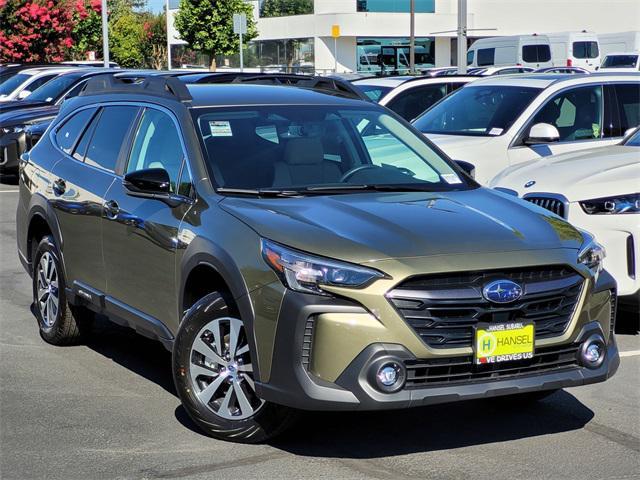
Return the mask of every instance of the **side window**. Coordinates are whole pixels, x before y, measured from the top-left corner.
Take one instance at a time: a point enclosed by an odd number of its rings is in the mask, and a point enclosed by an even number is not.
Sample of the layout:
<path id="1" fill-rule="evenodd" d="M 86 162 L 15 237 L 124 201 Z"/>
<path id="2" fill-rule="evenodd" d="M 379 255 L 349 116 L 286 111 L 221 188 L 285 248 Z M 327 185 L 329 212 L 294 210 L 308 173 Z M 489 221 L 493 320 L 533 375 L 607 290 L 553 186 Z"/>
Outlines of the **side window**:
<path id="1" fill-rule="evenodd" d="M 495 48 L 489 48 L 487 49 L 477 49 L 477 65 L 481 66 L 494 65 Z"/>
<path id="2" fill-rule="evenodd" d="M 471 50 L 467 52 L 467 65 L 471 65 L 472 64 L 474 59 L 474 55 L 475 51 L 473 50 Z"/>
<path id="3" fill-rule="evenodd" d="M 545 62 L 550 61 L 551 57 L 551 51 L 549 45 L 524 45 L 522 48 L 522 57 L 524 62 L 530 63 L 534 63 Z"/>
<path id="4" fill-rule="evenodd" d="M 547 123 L 556 127 L 560 134 L 560 141 L 571 141 L 595 139 L 601 138 L 602 130 L 602 86 L 587 86 L 568 90 L 557 95 L 547 102 L 543 108 L 538 112 L 531 123 L 533 125 L 540 123 Z"/>
<path id="5" fill-rule="evenodd" d="M 186 166 L 186 160 L 185 162 L 180 176 L 180 180 L 178 183 L 177 193 L 187 197 L 191 195 L 192 191 L 192 178 L 188 169 Z"/>
<path id="6" fill-rule="evenodd" d="M 64 122 L 62 126 L 57 129 L 55 133 L 55 137 L 58 147 L 66 153 L 70 155 L 76 142 L 84 128 L 92 117 L 95 112 L 95 108 L 87 108 L 73 115 Z"/>
<path id="7" fill-rule="evenodd" d="M 96 125 L 85 156 L 85 163 L 111 171 L 115 170 L 116 165 L 121 148 L 126 139 L 127 134 L 138 111 L 138 107 L 130 106 L 109 106 L 104 108 Z"/>
<path id="8" fill-rule="evenodd" d="M 80 82 L 74 87 L 64 96 L 64 100 L 66 100 L 70 98 L 72 98 L 78 95 L 82 89 L 86 84 L 87 80 L 83 80 L 85 81 Z"/>
<path id="9" fill-rule="evenodd" d="M 429 86 L 417 87 L 401 93 L 396 97 L 390 101 L 387 107 L 397 113 L 406 120 L 410 121 L 415 118 L 446 95 L 446 84 Z"/>
<path id="10" fill-rule="evenodd" d="M 136 133 L 126 171 L 127 173 L 150 168 L 162 168 L 168 172 L 171 183 L 171 191 L 175 193 L 179 190 L 180 173 L 184 158 L 181 142 L 175 124 L 167 114 L 158 110 L 148 108 L 144 112 Z"/>
<path id="11" fill-rule="evenodd" d="M 640 125 L 640 88 L 635 84 L 616 84 L 616 85 L 605 86 L 607 94 L 605 98 L 605 116 L 604 137 L 620 137 L 629 129 Z"/>
<path id="12" fill-rule="evenodd" d="M 46 75 L 48 76 L 43 76 L 35 80 L 25 88 L 31 92 L 32 92 L 52 79 L 56 75 Z"/>

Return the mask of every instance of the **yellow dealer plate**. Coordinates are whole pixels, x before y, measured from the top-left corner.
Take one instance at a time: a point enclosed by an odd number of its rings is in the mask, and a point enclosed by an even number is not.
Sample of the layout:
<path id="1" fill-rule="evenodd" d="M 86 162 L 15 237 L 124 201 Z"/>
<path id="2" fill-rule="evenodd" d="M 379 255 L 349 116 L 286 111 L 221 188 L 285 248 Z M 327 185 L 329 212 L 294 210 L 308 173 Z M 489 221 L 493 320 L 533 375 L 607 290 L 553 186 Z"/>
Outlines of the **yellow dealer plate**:
<path id="1" fill-rule="evenodd" d="M 513 322 L 512 323 L 492 324 L 480 324 L 476 327 L 474 355 L 476 364 L 487 364 L 528 359 L 533 358 L 534 350 L 534 337 L 535 339 L 534 327 L 533 323 Z"/>

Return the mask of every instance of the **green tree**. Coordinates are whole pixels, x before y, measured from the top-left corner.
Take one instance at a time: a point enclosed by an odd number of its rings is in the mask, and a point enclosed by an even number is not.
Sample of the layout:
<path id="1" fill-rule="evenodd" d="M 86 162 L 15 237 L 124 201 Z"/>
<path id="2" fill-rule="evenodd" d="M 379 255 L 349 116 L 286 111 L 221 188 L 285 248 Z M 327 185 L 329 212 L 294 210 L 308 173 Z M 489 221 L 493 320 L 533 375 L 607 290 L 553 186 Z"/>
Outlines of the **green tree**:
<path id="1" fill-rule="evenodd" d="M 165 11 L 159 14 L 148 13 L 144 14 L 145 19 L 143 24 L 144 32 L 144 48 L 147 66 L 159 70 L 167 66 L 167 49 L 166 20 Z"/>
<path id="2" fill-rule="evenodd" d="M 102 58 L 102 36 L 101 13 L 101 4 L 100 0 L 75 0 L 73 11 L 75 26 L 72 32 L 72 36 L 74 43 L 70 50 L 72 59 L 77 60 L 82 60 L 86 59 L 87 52 L 92 51 L 96 52 L 96 58 Z"/>
<path id="3" fill-rule="evenodd" d="M 313 0 L 264 0 L 260 9 L 260 17 L 274 17 L 307 14 L 312 14 L 314 10 Z"/>
<path id="4" fill-rule="evenodd" d="M 121 66 L 127 68 L 134 68 L 142 66 L 145 62 L 144 39 L 145 41 L 144 28 L 144 23 L 141 16 L 132 11 L 122 13 L 115 18 L 109 25 L 109 31 L 110 49 L 114 60 Z"/>
<path id="5" fill-rule="evenodd" d="M 233 31 L 233 13 L 245 13 L 247 17 L 247 32 L 243 40 L 249 41 L 257 36 L 256 24 L 253 18 L 253 7 L 243 0 L 181 0 L 179 10 L 175 17 L 175 26 L 180 35 L 181 39 L 189 43 L 192 49 L 208 54 L 211 60 L 210 69 L 216 70 L 215 55 L 231 55 L 239 49 L 239 38 Z"/>

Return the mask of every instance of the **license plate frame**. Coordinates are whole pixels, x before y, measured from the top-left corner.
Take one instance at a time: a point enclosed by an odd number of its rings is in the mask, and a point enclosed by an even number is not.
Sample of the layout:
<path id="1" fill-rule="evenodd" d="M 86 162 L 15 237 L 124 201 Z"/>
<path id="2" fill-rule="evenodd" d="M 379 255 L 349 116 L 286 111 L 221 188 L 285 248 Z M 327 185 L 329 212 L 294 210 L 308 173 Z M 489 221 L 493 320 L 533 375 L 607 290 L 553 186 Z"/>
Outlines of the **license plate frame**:
<path id="1" fill-rule="evenodd" d="M 491 323 L 479 323 L 474 327 L 473 342 L 473 357 L 475 365 L 487 365 L 524 360 L 533 359 L 535 352 L 535 323 L 528 321 L 516 320 L 511 322 Z"/>

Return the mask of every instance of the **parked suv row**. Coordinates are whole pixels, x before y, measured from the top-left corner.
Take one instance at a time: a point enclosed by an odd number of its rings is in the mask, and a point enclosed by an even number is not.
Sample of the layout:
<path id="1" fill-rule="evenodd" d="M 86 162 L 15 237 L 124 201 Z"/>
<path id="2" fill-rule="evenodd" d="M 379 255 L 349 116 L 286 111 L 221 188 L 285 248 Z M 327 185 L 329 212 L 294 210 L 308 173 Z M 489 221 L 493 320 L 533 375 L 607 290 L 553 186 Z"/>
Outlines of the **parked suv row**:
<path id="1" fill-rule="evenodd" d="M 512 196 L 481 187 L 427 139 L 397 115 L 376 104 L 313 88 L 254 85 L 186 85 L 174 78 L 150 78 L 136 85 L 110 78 L 90 81 L 80 95 L 64 103 L 56 120 L 21 163 L 17 229 L 19 257 L 33 279 L 33 308 L 43 340 L 58 345 L 79 341 L 87 334 L 95 311 L 160 341 L 171 351 L 175 387 L 188 414 L 209 435 L 239 442 L 259 442 L 288 427 L 297 410 L 379 410 L 515 394 L 519 405 L 565 387 L 604 381 L 616 372 L 619 361 L 613 330 L 615 318 L 615 283 L 602 266 L 603 250 L 592 238 L 551 213 Z"/>

